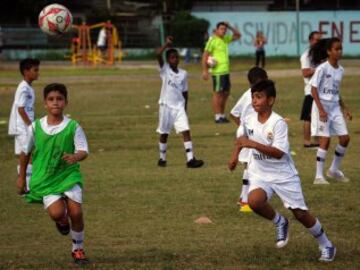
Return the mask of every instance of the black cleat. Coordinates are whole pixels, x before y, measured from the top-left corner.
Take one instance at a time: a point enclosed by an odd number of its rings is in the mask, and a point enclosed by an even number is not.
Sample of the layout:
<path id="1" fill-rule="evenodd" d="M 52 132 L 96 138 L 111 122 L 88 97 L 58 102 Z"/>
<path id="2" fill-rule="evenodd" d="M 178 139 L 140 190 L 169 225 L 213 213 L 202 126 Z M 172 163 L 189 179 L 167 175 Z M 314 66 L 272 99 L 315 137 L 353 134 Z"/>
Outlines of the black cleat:
<path id="1" fill-rule="evenodd" d="M 230 122 L 227 118 L 223 117 L 220 118 L 216 120 L 215 119 L 215 123 L 220 124 L 229 123 Z"/>
<path id="2" fill-rule="evenodd" d="M 202 167 L 204 163 L 203 160 L 197 160 L 194 156 L 194 158 L 187 162 L 186 166 L 189 168 L 197 168 Z"/>
<path id="3" fill-rule="evenodd" d="M 158 162 L 158 166 L 161 167 L 166 167 L 167 165 L 167 161 L 165 160 L 159 159 Z"/>

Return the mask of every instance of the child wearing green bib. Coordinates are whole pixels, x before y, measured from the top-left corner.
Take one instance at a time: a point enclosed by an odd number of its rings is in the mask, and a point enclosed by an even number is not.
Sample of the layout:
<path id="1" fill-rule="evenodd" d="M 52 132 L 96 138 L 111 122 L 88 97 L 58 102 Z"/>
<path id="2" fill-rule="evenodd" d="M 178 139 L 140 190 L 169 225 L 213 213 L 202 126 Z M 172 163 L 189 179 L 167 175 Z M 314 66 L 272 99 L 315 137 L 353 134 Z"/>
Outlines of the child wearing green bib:
<path id="1" fill-rule="evenodd" d="M 83 182 L 80 170 L 79 162 L 85 159 L 88 154 L 88 144 L 83 130 L 77 122 L 63 115 L 63 112 L 68 102 L 67 97 L 67 90 L 64 84 L 53 83 L 44 87 L 44 104 L 47 111 L 47 116 L 36 120 L 32 125 L 32 131 L 29 135 L 28 140 L 24 149 L 25 153 L 25 157 L 20 164 L 20 174 L 17 182 L 18 192 L 24 194 L 27 202 L 42 203 L 61 234 L 66 235 L 71 231 L 72 243 L 72 256 L 76 264 L 82 265 L 88 263 L 83 249 L 84 231 L 84 223 L 81 204 L 82 204 L 82 192 Z M 25 185 L 26 169 L 31 153 L 33 162 L 33 173 L 30 180 L 29 189 L 25 194 Z"/>

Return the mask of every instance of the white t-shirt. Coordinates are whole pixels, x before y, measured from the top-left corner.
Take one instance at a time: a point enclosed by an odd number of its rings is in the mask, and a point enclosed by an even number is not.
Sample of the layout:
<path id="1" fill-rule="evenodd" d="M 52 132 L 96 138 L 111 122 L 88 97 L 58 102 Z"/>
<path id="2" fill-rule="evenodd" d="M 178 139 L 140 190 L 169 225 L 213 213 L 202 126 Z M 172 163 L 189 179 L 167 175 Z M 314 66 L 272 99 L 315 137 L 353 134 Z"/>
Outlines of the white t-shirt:
<path id="1" fill-rule="evenodd" d="M 302 69 L 315 68 L 315 66 L 311 64 L 311 60 L 309 54 L 309 48 L 304 51 L 300 58 L 301 68 Z M 304 90 L 305 95 L 311 95 L 311 90 L 310 79 L 312 78 L 307 77 L 303 77 L 305 85 Z"/>
<path id="2" fill-rule="evenodd" d="M 284 119 L 273 111 L 268 120 L 264 123 L 260 123 L 258 120 L 258 114 L 255 112 L 246 116 L 241 123 L 237 135 L 242 135 L 241 132 L 250 139 L 259 143 L 277 148 L 285 154 L 279 159 L 268 156 L 252 148 L 250 160 L 248 165 L 249 179 L 252 180 L 257 180 L 273 182 L 281 182 L 298 174 L 290 154 L 290 150 L 288 138 L 288 128 Z"/>
<path id="3" fill-rule="evenodd" d="M 44 117 L 40 119 L 40 124 L 42 129 L 46 134 L 50 135 L 54 135 L 60 133 L 67 126 L 71 119 L 65 116 L 63 120 L 60 124 L 56 125 L 49 125 L 47 121 L 47 116 Z M 88 145 L 85 134 L 81 126 L 77 125 L 74 137 L 74 140 L 75 152 L 82 151 L 89 153 Z M 26 154 L 30 153 L 33 148 L 35 141 L 34 133 L 35 127 L 35 122 L 33 122 L 31 126 L 27 129 L 29 129 L 28 136 L 28 140 L 26 144 L 24 149 L 25 153 Z"/>
<path id="4" fill-rule="evenodd" d="M 340 98 L 340 86 L 341 82 L 344 72 L 344 68 L 339 65 L 338 68 L 335 68 L 327 61 L 317 67 L 315 72 L 310 82 L 311 86 L 316 87 L 318 95 L 320 100 L 324 100 L 332 102 L 338 102 Z"/>
<path id="5" fill-rule="evenodd" d="M 182 69 L 178 69 L 178 73 L 174 72 L 166 62 L 160 70 L 160 76 L 162 80 L 162 86 L 160 95 L 159 104 L 164 104 L 170 107 L 176 109 L 185 107 L 185 99 L 182 93 L 188 91 L 187 72 Z"/>
<path id="6" fill-rule="evenodd" d="M 230 113 L 234 116 L 239 118 L 243 118 L 244 117 L 248 114 L 254 112 L 253 106 L 252 105 L 252 101 L 251 88 L 246 91 L 243 94 L 232 109 Z"/>
<path id="7" fill-rule="evenodd" d="M 106 30 L 105 28 L 101 28 L 101 31 L 100 29 L 97 41 L 97 45 L 98 47 L 102 47 L 106 46 Z"/>
<path id="8" fill-rule="evenodd" d="M 14 100 L 11 111 L 9 122 L 8 135 L 15 135 L 26 134 L 27 130 L 27 127 L 25 123 L 19 113 L 18 110 L 19 107 L 23 107 L 30 120 L 34 122 L 34 111 L 35 95 L 34 90 L 24 79 L 18 86 L 16 91 Z"/>

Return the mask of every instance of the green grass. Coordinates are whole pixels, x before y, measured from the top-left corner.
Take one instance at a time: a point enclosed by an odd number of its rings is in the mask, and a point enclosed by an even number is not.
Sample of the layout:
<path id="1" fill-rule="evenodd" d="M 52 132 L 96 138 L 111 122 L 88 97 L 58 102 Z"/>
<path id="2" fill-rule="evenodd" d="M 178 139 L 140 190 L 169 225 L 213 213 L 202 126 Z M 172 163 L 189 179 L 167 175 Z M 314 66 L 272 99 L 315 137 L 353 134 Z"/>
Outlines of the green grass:
<path id="1" fill-rule="evenodd" d="M 282 205 L 276 197 L 271 203 L 291 220 L 290 243 L 282 251 L 274 248 L 274 229 L 271 223 L 253 214 L 240 214 L 235 204 L 241 184 L 241 171 L 240 167 L 233 173 L 228 172 L 226 165 L 231 153 L 235 131 L 235 125 L 214 125 L 210 106 L 211 94 L 211 83 L 200 80 L 200 68 L 196 65 L 188 66 L 190 91 L 189 114 L 195 154 L 206 161 L 205 168 L 194 170 L 185 169 L 185 156 L 180 136 L 171 133 L 168 149 L 168 168 L 156 167 L 158 157 L 156 128 L 158 113 L 157 101 L 161 82 L 155 69 L 143 69 L 57 68 L 43 65 L 41 79 L 33 84 L 36 91 L 36 114 L 40 117 L 44 112 L 41 99 L 41 90 L 45 84 L 54 81 L 64 82 L 69 88 L 69 105 L 66 111 L 84 127 L 90 145 L 91 155 L 81 165 L 85 181 L 85 199 L 84 204 L 86 233 L 85 248 L 91 262 L 89 269 L 360 269 L 360 245 L 360 206 L 359 202 L 360 184 L 358 180 L 359 164 L 360 102 L 357 91 L 360 81 L 359 77 L 346 75 L 342 88 L 343 98 L 353 111 L 354 119 L 349 125 L 351 140 L 350 146 L 342 165 L 345 172 L 352 181 L 348 184 L 332 183 L 328 186 L 316 186 L 312 184 L 315 167 L 315 151 L 302 149 L 302 123 L 298 120 L 303 98 L 303 80 L 299 77 L 276 78 L 278 97 L 273 110 L 291 119 L 289 126 L 291 149 L 297 153 L 293 157 L 301 177 L 306 201 L 312 213 L 319 217 L 328 235 L 338 248 L 337 260 L 327 266 L 316 261 L 319 254 L 316 242 Z M 60 236 L 54 225 L 40 205 L 28 205 L 15 193 L 16 159 L 13 154 L 13 139 L 7 136 L 7 125 L 0 124 L 0 194 L 2 201 L 0 208 L 0 269 L 75 269 L 71 262 L 70 251 L 71 243 L 69 238 Z M 0 120 L 7 120 L 19 76 L 16 66 L 0 73 Z M 231 97 L 227 108 L 230 109 L 242 92 L 248 88 L 244 71 L 251 66 L 250 61 L 234 60 Z M 269 70 L 297 68 L 296 63 L 277 60 L 269 65 Z M 202 215 L 208 216 L 214 223 L 207 225 L 196 225 L 193 220 Z M 333 139 L 326 165 L 330 164 L 335 143 Z"/>

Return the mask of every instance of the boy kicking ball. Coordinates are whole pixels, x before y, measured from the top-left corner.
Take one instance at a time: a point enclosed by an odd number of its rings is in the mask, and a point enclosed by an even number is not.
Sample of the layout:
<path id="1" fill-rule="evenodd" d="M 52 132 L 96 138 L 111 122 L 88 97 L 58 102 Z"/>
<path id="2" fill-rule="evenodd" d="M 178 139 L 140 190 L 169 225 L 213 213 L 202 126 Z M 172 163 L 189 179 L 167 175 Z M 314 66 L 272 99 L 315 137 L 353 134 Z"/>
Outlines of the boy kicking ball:
<path id="1" fill-rule="evenodd" d="M 278 195 L 282 201 L 285 207 L 291 210 L 297 220 L 305 226 L 308 230 L 317 240 L 321 251 L 320 261 L 330 262 L 334 260 L 336 252 L 336 248 L 328 239 L 318 219 L 312 216 L 309 212 L 304 200 L 299 177 L 291 157 L 288 139 L 288 129 L 285 120 L 280 116 L 271 110 L 275 101 L 276 95 L 276 90 L 273 82 L 269 80 L 263 80 L 251 87 L 252 99 L 252 104 L 255 112 L 246 116 L 240 125 L 236 145 L 229 162 L 229 170 L 234 170 L 238 162 L 238 156 L 241 149 L 245 147 L 251 149 L 251 157 L 248 165 L 248 169 L 250 184 L 248 202 L 252 210 L 259 215 L 273 222 L 276 229 L 276 248 L 282 248 L 287 244 L 289 239 L 289 223 L 288 219 L 276 212 L 268 202 L 274 193 Z"/>
<path id="2" fill-rule="evenodd" d="M 56 83 L 45 86 L 44 90 L 44 104 L 47 111 L 47 116 L 35 121 L 30 127 L 28 142 L 24 149 L 25 156 L 20 165 L 20 173 L 17 184 L 19 194 L 25 194 L 25 197 L 28 202 L 34 202 L 43 203 L 50 217 L 55 223 L 57 228 L 62 235 L 67 235 L 71 231 L 72 243 L 72 256 L 76 264 L 83 265 L 89 263 L 83 250 L 84 230 L 84 223 L 82 209 L 82 190 L 83 182 L 80 170 L 79 162 L 85 159 L 88 154 L 88 144 L 83 130 L 77 122 L 64 116 L 63 112 L 67 104 L 67 90 L 65 85 Z M 33 169 L 33 173 L 30 180 L 30 190 L 26 193 L 26 169 L 32 151 Z M 71 221 L 70 227 L 69 217 Z"/>
<path id="3" fill-rule="evenodd" d="M 182 133 L 187 160 L 186 166 L 189 168 L 197 168 L 203 166 L 204 162 L 202 160 L 198 160 L 194 157 L 189 125 L 186 112 L 188 96 L 188 90 L 187 73 L 185 70 L 178 68 L 179 60 L 179 54 L 177 50 L 173 48 L 170 48 L 166 50 L 166 64 L 163 60 L 162 53 L 172 44 L 172 37 L 168 36 L 165 44 L 157 50 L 157 57 L 160 68 L 160 76 L 162 80 L 162 85 L 159 102 L 159 123 L 157 131 L 160 134 L 159 143 L 160 158 L 157 165 L 161 167 L 166 167 L 167 163 L 166 158 L 167 140 L 171 130 L 174 127 L 177 133 Z"/>

